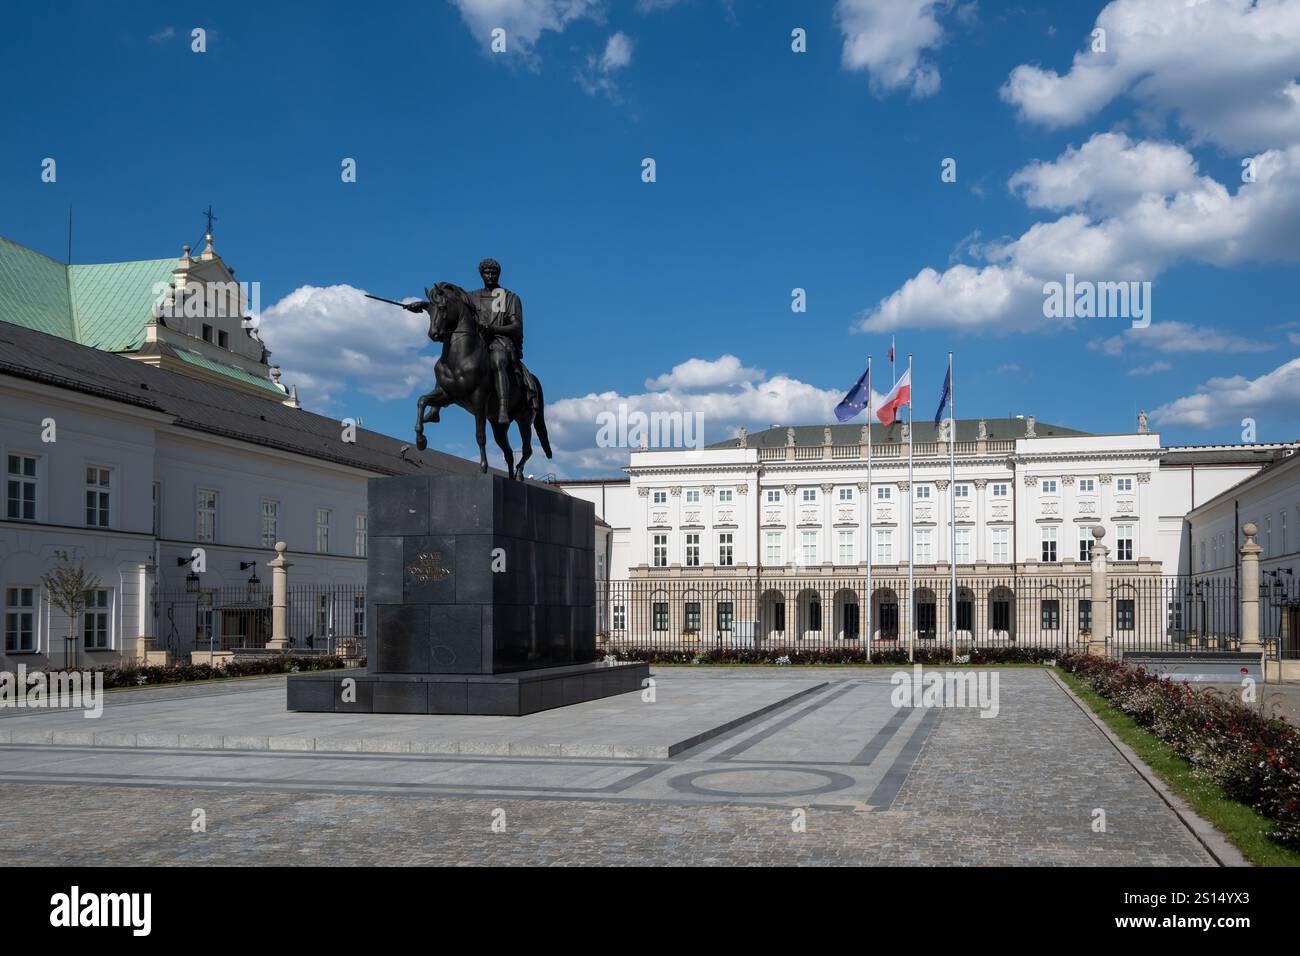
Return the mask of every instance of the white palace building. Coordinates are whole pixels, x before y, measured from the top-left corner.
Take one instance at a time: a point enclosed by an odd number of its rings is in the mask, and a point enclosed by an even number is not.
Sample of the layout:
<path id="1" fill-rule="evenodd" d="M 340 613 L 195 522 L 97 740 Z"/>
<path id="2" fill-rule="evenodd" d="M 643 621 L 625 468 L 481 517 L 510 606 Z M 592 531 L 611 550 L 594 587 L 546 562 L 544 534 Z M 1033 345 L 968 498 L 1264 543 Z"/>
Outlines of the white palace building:
<path id="1" fill-rule="evenodd" d="M 601 629 L 615 640 L 626 634 L 708 638 L 722 630 L 741 638 L 848 640 L 860 636 L 869 560 L 872 574 L 872 637 L 886 640 L 906 628 L 909 552 L 916 597 L 915 626 L 923 637 L 946 636 L 951 563 L 957 562 L 958 587 L 957 630 L 977 641 L 1034 633 L 1054 641 L 1088 627 L 1086 588 L 1094 528 L 1103 528 L 1111 571 L 1147 591 L 1116 602 L 1117 630 L 1135 627 L 1144 614 L 1158 616 L 1161 633 L 1213 627 L 1183 619 L 1180 587 L 1200 575 L 1221 580 L 1234 573 L 1241 526 L 1252 520 L 1264 528 L 1265 568 L 1300 552 L 1300 486 L 1293 466 L 1267 504 L 1223 509 L 1241 483 L 1295 461 L 1296 443 L 1165 447 L 1142 415 L 1133 433 L 1093 434 L 1019 417 L 955 422 L 955 482 L 944 432 L 927 422 L 915 426 L 910 480 L 905 427 L 872 425 L 870 470 L 866 429 L 860 425 L 776 427 L 703 448 L 632 451 L 625 478 L 562 482 L 568 492 L 590 499 L 610 527 L 609 598 Z"/>
<path id="2" fill-rule="evenodd" d="M 193 650 L 264 646 L 271 624 L 269 560 L 278 541 L 288 546 L 295 646 L 322 649 L 344 635 L 354 640 L 364 635 L 367 532 L 366 484 L 369 477 L 475 469 L 475 464 L 431 450 L 419 452 L 394 439 L 358 427 L 350 436 L 340 421 L 306 411 L 269 362 L 270 353 L 247 317 L 246 294 L 215 250 L 210 233 L 200 254 L 145 261 L 68 266 L 0 237 L 0 451 L 4 496 L 0 509 L 0 605 L 4 637 L 0 668 L 107 664 L 132 659 L 182 659 Z M 52 604 L 42 578 L 58 565 L 62 553 L 98 580 L 81 620 L 71 621 Z"/>

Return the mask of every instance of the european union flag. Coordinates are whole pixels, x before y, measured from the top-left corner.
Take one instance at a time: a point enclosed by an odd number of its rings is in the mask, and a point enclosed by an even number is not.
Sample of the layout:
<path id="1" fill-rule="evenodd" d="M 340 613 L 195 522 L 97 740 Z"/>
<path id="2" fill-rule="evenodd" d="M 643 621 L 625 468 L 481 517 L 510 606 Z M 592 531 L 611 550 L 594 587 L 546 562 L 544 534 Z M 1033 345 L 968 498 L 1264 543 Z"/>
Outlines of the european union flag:
<path id="1" fill-rule="evenodd" d="M 937 429 L 940 425 L 944 410 L 947 405 L 950 396 L 951 382 L 951 366 L 945 377 L 941 394 L 940 402 L 934 418 L 934 425 Z"/>
<path id="2" fill-rule="evenodd" d="M 835 414 L 839 422 L 847 422 L 869 406 L 871 400 L 870 373 L 869 367 L 835 408 Z"/>

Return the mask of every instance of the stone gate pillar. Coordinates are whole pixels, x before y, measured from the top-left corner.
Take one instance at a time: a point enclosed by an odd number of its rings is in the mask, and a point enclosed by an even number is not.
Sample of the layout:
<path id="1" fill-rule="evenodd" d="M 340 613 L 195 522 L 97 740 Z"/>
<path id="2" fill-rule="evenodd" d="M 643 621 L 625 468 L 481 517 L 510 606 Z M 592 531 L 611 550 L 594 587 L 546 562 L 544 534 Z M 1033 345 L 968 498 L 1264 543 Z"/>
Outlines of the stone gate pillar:
<path id="1" fill-rule="evenodd" d="M 1239 550 L 1241 558 L 1241 635 L 1241 652 L 1262 654 L 1264 649 L 1260 636 L 1259 586 L 1260 580 L 1259 557 L 1263 549 L 1253 540 L 1258 531 L 1255 523 L 1247 523 L 1241 528 L 1247 539 Z"/>
<path id="2" fill-rule="evenodd" d="M 1101 542 L 1106 530 L 1100 525 L 1092 528 L 1094 540 L 1092 548 L 1091 573 L 1091 637 L 1088 647 L 1089 653 L 1104 657 L 1107 653 L 1110 619 L 1109 599 L 1107 577 L 1107 566 L 1108 548 Z"/>
<path id="3" fill-rule="evenodd" d="M 290 642 L 287 630 L 288 605 L 287 596 L 287 571 L 293 565 L 284 558 L 287 547 L 286 542 L 276 542 L 275 549 L 278 556 L 267 564 L 273 569 L 272 612 L 272 636 L 267 645 L 268 649 L 284 651 L 289 648 Z"/>

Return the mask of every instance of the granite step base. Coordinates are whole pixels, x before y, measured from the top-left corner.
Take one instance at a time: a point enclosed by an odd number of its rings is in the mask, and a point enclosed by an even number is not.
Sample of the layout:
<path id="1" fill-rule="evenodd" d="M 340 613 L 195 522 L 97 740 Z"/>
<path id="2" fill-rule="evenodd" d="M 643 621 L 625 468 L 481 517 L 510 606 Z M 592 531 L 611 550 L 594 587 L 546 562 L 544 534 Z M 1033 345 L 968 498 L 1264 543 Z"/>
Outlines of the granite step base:
<path id="1" fill-rule="evenodd" d="M 475 715 L 519 716 L 640 690 L 650 673 L 647 663 L 594 663 L 552 667 L 501 674 L 409 674 L 354 671 L 319 672 L 290 676 L 287 682 L 287 710 L 302 712 Z M 349 699 L 345 700 L 344 680 L 354 681 Z"/>

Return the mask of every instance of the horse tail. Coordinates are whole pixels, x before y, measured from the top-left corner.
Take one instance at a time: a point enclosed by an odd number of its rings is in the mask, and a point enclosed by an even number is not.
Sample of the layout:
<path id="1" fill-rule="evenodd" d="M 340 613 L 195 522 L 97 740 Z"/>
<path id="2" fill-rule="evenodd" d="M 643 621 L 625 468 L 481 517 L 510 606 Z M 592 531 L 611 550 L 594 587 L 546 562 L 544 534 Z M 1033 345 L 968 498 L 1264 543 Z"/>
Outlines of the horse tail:
<path id="1" fill-rule="evenodd" d="M 541 384 L 536 375 L 531 375 L 536 391 L 538 406 L 533 422 L 533 427 L 545 454 L 548 459 L 553 459 L 552 450 L 549 441 L 544 415 L 544 398 Z"/>

